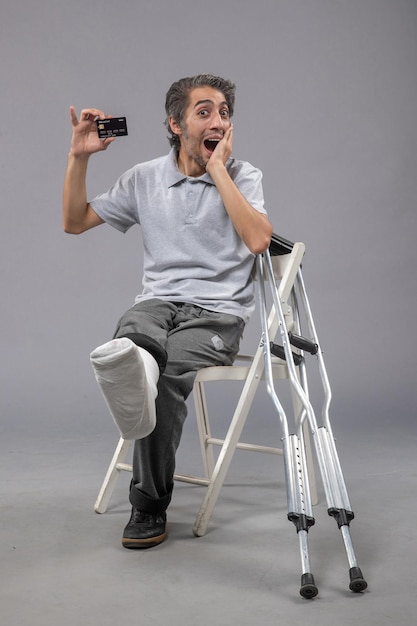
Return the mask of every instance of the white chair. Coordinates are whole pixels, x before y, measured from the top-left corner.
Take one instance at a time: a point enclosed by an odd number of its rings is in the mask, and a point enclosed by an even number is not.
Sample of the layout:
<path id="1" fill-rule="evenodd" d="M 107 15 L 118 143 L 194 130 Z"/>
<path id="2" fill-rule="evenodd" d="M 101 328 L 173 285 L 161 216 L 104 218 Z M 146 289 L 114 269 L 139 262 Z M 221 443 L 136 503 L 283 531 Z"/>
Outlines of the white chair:
<path id="1" fill-rule="evenodd" d="M 235 450 L 237 449 L 270 454 L 283 454 L 281 448 L 241 442 L 240 437 L 260 382 L 264 377 L 264 360 L 261 343 L 253 356 L 238 355 L 234 365 L 230 366 L 207 367 L 197 373 L 193 389 L 193 395 L 204 470 L 204 476 L 174 474 L 176 480 L 207 487 L 205 496 L 192 531 L 199 537 L 205 533 Z M 205 384 L 226 380 L 242 382 L 243 387 L 226 435 L 223 439 L 213 437 L 205 391 Z M 285 311 L 287 327 L 291 331 L 293 324 L 292 309 L 289 303 L 291 292 L 304 255 L 305 247 L 303 243 L 295 243 L 290 252 L 272 257 L 272 261 L 280 299 Z M 120 438 L 95 502 L 94 509 L 97 513 L 104 513 L 107 509 L 116 482 L 121 471 L 132 471 L 132 465 L 126 462 L 131 442 Z M 317 496 L 309 438 L 307 429 L 305 435 L 307 461 L 309 469 L 310 485 L 313 503 L 317 501 Z M 273 357 L 271 360 L 274 379 L 288 379 L 288 369 L 284 359 Z M 275 335 L 278 322 L 272 308 L 268 321 L 271 337 Z M 294 396 L 293 400 L 295 416 L 300 413 L 300 404 Z M 214 447 L 221 447 L 216 459 Z"/>

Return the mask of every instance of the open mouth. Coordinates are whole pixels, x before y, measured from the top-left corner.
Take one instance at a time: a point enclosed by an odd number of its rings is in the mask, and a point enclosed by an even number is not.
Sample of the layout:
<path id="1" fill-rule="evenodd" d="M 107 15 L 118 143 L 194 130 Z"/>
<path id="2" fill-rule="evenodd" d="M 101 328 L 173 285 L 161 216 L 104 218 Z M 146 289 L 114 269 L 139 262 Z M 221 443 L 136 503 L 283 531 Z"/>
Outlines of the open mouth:
<path id="1" fill-rule="evenodd" d="M 218 144 L 220 140 L 221 139 L 206 139 L 204 142 L 204 144 L 206 148 L 209 152 L 213 152 Z"/>

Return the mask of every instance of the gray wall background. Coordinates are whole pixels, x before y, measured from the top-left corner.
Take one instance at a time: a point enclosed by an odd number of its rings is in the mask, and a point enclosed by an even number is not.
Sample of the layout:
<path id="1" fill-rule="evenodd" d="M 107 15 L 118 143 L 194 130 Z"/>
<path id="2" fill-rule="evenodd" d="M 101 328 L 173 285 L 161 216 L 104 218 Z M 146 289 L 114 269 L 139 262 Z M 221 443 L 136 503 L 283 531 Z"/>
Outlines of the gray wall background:
<path id="1" fill-rule="evenodd" d="M 92 376 L 88 355 L 95 346 L 108 339 L 120 314 L 130 306 L 141 285 L 141 230 L 135 229 L 123 236 L 105 225 L 80 237 L 65 235 L 61 228 L 61 192 L 70 137 L 69 106 L 94 106 L 128 118 L 129 137 L 118 140 L 108 151 L 90 160 L 89 196 L 107 188 L 120 173 L 135 163 L 167 152 L 163 105 L 167 87 L 179 77 L 200 72 L 218 73 L 237 82 L 234 155 L 262 168 L 267 206 L 275 231 L 290 239 L 304 241 L 307 247 L 304 274 L 334 393 L 334 421 L 353 425 L 402 425 L 415 437 L 416 387 L 416 333 L 417 61 L 417 3 L 413 0 L 173 0 L 76 0 L 2 1 L 0 27 L 1 106 L 0 127 L 1 234 L 1 435 L 62 437 L 98 431 L 115 434 Z M 253 344 L 257 334 L 249 329 L 244 343 Z"/>

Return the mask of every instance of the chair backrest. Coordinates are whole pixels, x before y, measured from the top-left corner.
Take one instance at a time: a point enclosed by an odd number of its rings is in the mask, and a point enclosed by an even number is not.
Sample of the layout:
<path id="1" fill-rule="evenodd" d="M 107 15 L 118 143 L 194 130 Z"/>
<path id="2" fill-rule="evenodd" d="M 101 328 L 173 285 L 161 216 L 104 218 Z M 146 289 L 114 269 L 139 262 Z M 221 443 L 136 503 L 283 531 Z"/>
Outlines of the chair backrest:
<path id="1" fill-rule="evenodd" d="M 277 286 L 279 299 L 282 308 L 285 315 L 291 315 L 291 307 L 289 303 L 290 296 L 300 268 L 305 251 L 305 243 L 297 242 L 292 245 L 292 250 L 282 254 L 271 255 L 269 251 L 257 258 L 257 276 L 261 272 L 263 282 L 270 282 L 271 278 L 271 274 L 269 270 L 269 265 L 271 266 L 273 274 L 273 279 L 275 283 L 274 288 Z M 268 321 L 268 328 L 276 330 L 277 326 L 276 312 L 272 306 Z M 265 289 L 263 285 L 258 285 L 258 289 L 264 294 L 261 300 L 265 299 Z"/>
<path id="2" fill-rule="evenodd" d="M 305 247 L 304 243 L 298 242 L 293 243 L 288 240 L 273 233 L 268 251 L 263 256 L 269 255 L 271 262 L 276 283 L 281 282 L 280 293 L 281 299 L 287 300 L 293 286 L 305 252 Z M 264 280 L 269 280 L 268 272 L 263 271 Z M 254 264 L 254 277 L 257 278 L 256 263 Z"/>
<path id="3" fill-rule="evenodd" d="M 303 259 L 305 251 L 305 244 L 301 242 L 295 242 L 291 251 L 291 252 L 284 255 L 271 256 L 271 261 L 274 273 L 275 280 L 280 281 L 279 288 L 280 301 L 287 302 L 289 296 L 295 281 Z"/>

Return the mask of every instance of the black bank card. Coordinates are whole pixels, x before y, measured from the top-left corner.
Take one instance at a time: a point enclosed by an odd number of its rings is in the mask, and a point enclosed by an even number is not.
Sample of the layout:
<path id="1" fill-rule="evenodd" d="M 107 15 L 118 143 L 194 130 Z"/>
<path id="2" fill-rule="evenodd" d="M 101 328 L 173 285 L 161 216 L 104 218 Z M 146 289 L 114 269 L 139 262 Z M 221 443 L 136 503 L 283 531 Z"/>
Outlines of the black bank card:
<path id="1" fill-rule="evenodd" d="M 96 120 L 98 132 L 99 139 L 106 139 L 112 137 L 124 136 L 128 135 L 126 120 L 126 117 L 116 117 L 110 118 L 100 119 Z"/>

